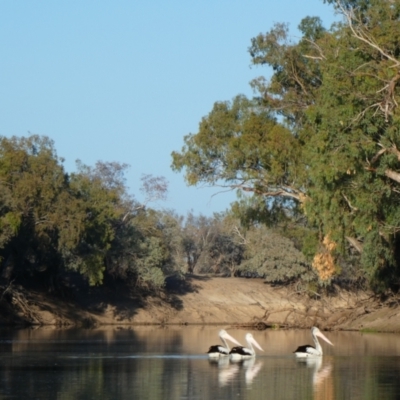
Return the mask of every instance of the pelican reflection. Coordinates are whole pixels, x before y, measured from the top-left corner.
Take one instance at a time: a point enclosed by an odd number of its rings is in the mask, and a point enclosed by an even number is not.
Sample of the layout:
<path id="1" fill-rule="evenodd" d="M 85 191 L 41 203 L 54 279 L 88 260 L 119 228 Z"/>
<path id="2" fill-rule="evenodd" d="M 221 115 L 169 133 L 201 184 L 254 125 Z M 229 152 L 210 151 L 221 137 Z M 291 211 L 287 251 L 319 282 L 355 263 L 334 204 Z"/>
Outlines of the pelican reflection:
<path id="1" fill-rule="evenodd" d="M 245 382 L 247 386 L 251 385 L 253 381 L 260 371 L 264 362 L 258 361 L 254 358 L 243 360 L 239 360 L 233 361 L 225 358 L 221 358 L 218 360 L 209 360 L 209 363 L 218 366 L 218 378 L 219 386 L 223 387 L 236 379 L 238 379 L 240 371 L 244 371 L 244 376 Z"/>
<path id="2" fill-rule="evenodd" d="M 324 359 L 321 357 L 316 358 L 310 358 L 298 359 L 297 362 L 304 364 L 311 369 L 312 373 L 312 380 L 313 388 L 314 400 L 329 400 L 334 399 L 334 393 L 333 384 L 331 376 L 332 370 L 332 363 L 330 359 Z"/>
<path id="3" fill-rule="evenodd" d="M 243 361 L 242 365 L 245 370 L 245 380 L 247 385 L 250 385 L 261 369 L 263 364 L 263 362 L 259 361 L 257 361 L 257 363 L 255 358 L 254 358 Z"/>
<path id="4" fill-rule="evenodd" d="M 217 366 L 218 370 L 218 378 L 219 386 L 222 387 L 226 386 L 230 382 L 234 380 L 240 369 L 239 363 L 232 364 L 228 357 L 222 357 L 218 359 L 209 359 L 209 364 L 212 365 Z"/>

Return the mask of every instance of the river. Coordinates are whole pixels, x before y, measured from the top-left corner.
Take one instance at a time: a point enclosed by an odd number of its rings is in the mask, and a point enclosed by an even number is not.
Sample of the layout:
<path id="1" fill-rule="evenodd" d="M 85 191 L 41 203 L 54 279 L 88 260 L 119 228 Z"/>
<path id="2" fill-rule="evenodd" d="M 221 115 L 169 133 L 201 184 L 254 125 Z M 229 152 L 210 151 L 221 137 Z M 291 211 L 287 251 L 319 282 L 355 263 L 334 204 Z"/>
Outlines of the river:
<path id="1" fill-rule="evenodd" d="M 218 332 L 221 327 L 209 326 L 166 327 L 141 326 L 137 327 L 105 327 L 97 329 L 62 329 L 46 328 L 13 330 L 0 329 L 0 399 L 58 399 L 63 400 L 110 399 L 267 399 L 292 400 L 307 399 L 319 400 L 346 399 L 380 399 L 385 400 L 398 399 L 400 391 L 400 334 L 389 334 L 346 332 L 324 332 L 335 346 L 330 346 L 321 340 L 325 355 L 321 360 L 307 363 L 297 361 L 292 353 L 298 345 L 312 343 L 309 330 L 272 330 L 251 332 L 265 352 L 258 351 L 255 359 L 239 363 L 231 363 L 228 358 L 217 362 L 209 362 L 206 352 L 211 344 L 219 344 Z M 246 331 L 224 327 L 243 344 Z"/>

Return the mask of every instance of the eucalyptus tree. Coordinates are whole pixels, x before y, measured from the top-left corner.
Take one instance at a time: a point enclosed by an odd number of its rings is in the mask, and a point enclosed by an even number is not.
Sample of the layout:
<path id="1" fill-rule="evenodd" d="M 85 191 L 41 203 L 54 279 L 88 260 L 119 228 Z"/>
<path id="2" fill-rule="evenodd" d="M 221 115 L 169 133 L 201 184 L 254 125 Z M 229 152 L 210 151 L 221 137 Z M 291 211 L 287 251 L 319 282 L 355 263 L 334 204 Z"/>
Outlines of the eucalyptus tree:
<path id="1" fill-rule="evenodd" d="M 320 51 L 319 62 L 323 78 L 315 104 L 306 111 L 307 123 L 301 135 L 307 146 L 305 152 L 309 167 L 310 184 L 308 192 L 312 200 L 305 206 L 310 219 L 320 226 L 325 238 L 325 243 L 335 243 L 335 252 L 343 253 L 347 242 L 361 253 L 361 265 L 374 286 L 379 289 L 389 285 L 396 289 L 399 284 L 399 233 L 400 210 L 399 206 L 400 158 L 399 114 L 397 101 L 399 94 L 397 83 L 400 77 L 400 58 L 399 31 L 400 1 L 367 1 L 340 1 L 332 2 L 343 18 L 343 22 L 337 25 Z"/>
<path id="2" fill-rule="evenodd" d="M 318 17 L 305 17 L 299 26 L 302 36 L 297 42 L 291 40 L 287 24 L 277 24 L 268 32 L 252 39 L 249 50 L 254 65 L 264 65 L 272 69 L 272 79 L 258 78 L 251 83 L 257 94 L 252 100 L 239 96 L 231 102 L 218 102 L 200 123 L 198 133 L 185 136 L 182 151 L 173 153 L 172 168 L 178 171 L 186 169 L 186 181 L 193 185 L 203 182 L 216 185 L 220 184 L 263 198 L 266 211 L 276 204 L 288 211 L 295 209 L 302 211 L 312 225 L 319 231 L 320 243 L 313 264 L 321 279 L 328 281 L 340 271 L 337 265 L 338 257 L 349 253 L 351 247 L 360 253 L 360 262 L 366 276 L 376 289 L 399 286 L 399 219 L 400 148 L 398 100 L 400 72 L 400 0 L 367 0 L 329 1 L 343 18 L 329 29 L 325 29 Z"/>
<path id="3" fill-rule="evenodd" d="M 132 195 L 128 194 L 125 182 L 125 173 L 128 165 L 115 162 L 102 162 L 98 161 L 93 168 L 78 162 L 78 172 L 71 175 L 71 188 L 86 216 L 84 229 L 81 235 L 79 243 L 74 252 L 70 254 L 70 265 L 88 278 L 91 284 L 101 284 L 105 274 L 121 279 L 135 287 L 146 287 L 151 288 L 163 286 L 166 273 L 170 267 L 171 261 L 171 256 L 161 220 L 161 214 L 136 201 Z M 164 178 L 146 175 L 142 177 L 143 191 L 146 195 L 146 203 L 166 196 L 167 184 Z"/>
<path id="4" fill-rule="evenodd" d="M 69 184 L 67 175 L 55 151 L 53 143 L 50 139 L 34 135 L 27 138 L 6 137 L 0 137 L 0 185 L 1 189 L 0 200 L 0 255 L 3 272 L 10 276 L 16 276 L 20 275 L 29 276 L 39 271 L 46 272 L 49 278 L 55 275 L 63 262 L 62 253 L 75 247 L 82 227 L 84 215 L 76 210 L 77 201 L 68 190 Z"/>
<path id="5" fill-rule="evenodd" d="M 75 271 L 82 275 L 91 285 L 98 285 L 102 283 L 106 274 L 129 280 L 132 276 L 136 282 L 160 286 L 165 282 L 163 272 L 168 256 L 167 247 L 160 231 L 158 218 L 152 218 L 154 212 L 135 201 L 127 191 L 124 175 L 127 165 L 114 162 L 97 162 L 93 168 L 78 162 L 77 172 L 68 175 L 64 170 L 61 159 L 57 156 L 52 140 L 35 135 L 27 138 L 0 138 L 0 259 L 3 277 L 34 279 L 45 286 L 55 288 L 58 279 L 64 272 Z M 145 189 L 153 194 L 165 193 L 166 187 L 163 179 L 146 176 L 143 181 L 148 184 Z M 146 232 L 146 226 L 152 228 Z"/>

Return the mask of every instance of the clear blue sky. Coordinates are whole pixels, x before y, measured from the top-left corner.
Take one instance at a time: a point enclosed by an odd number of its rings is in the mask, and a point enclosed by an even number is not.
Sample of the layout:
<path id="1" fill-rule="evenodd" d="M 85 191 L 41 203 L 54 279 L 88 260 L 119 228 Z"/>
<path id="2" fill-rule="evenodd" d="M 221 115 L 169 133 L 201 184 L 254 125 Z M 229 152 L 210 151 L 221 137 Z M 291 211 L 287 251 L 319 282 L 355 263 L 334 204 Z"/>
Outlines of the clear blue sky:
<path id="1" fill-rule="evenodd" d="M 112 1 L 98 0 L 14 0 L 0 2 L 0 135 L 9 136 L 45 135 L 54 140 L 58 156 L 65 158 L 64 166 L 67 172 L 75 171 L 75 160 L 79 159 L 85 164 L 93 166 L 97 160 L 116 161 L 131 165 L 126 176 L 128 189 L 139 201 L 143 200 L 139 187 L 142 174 L 163 175 L 169 182 L 168 200 L 155 206 L 174 210 L 183 215 L 189 210 L 206 215 L 225 210 L 235 198 L 232 193 L 212 196 L 218 189 L 187 187 L 182 174 L 173 173 L 170 167 L 172 151 L 181 149 L 184 135 L 197 132 L 198 123 L 212 108 L 214 102 L 229 100 L 238 94 L 252 95 L 248 82 L 257 76 L 269 74 L 265 68 L 250 68 L 250 57 L 247 51 L 251 38 L 270 29 L 275 22 L 288 22 L 294 35 L 301 19 L 307 15 L 320 17 L 328 28 L 335 17 L 331 7 L 318 0 L 189 0 Z"/>

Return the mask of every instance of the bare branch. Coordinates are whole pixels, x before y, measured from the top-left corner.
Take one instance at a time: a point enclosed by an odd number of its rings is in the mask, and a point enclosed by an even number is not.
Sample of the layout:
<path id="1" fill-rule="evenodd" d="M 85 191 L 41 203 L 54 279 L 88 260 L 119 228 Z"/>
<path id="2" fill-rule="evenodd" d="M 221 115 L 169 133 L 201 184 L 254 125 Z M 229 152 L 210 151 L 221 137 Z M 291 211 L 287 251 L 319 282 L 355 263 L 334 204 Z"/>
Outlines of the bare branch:
<path id="1" fill-rule="evenodd" d="M 344 193 L 342 193 L 342 195 L 348 205 L 350 209 L 354 211 L 358 211 L 359 209 L 351 204 L 350 200 L 348 199 Z"/>
<path id="2" fill-rule="evenodd" d="M 165 201 L 167 197 L 168 191 L 168 181 L 164 177 L 160 176 L 154 176 L 150 174 L 143 174 L 141 179 L 142 183 L 142 187 L 139 189 L 146 195 L 145 204 L 152 202 L 161 200 Z"/>
<path id="3" fill-rule="evenodd" d="M 316 57 L 304 55 L 304 57 L 309 58 L 318 59 L 323 60 L 321 59 L 326 59 L 320 46 L 318 44 L 313 41 L 307 38 L 301 38 L 304 40 L 308 42 L 315 47 L 320 55 L 319 57 Z"/>
<path id="4" fill-rule="evenodd" d="M 386 171 L 385 169 L 385 176 L 386 176 L 391 179 L 398 183 L 400 183 L 400 173 L 392 170 L 391 169 L 387 169 Z"/>
<path id="5" fill-rule="evenodd" d="M 259 195 L 266 197 L 275 197 L 280 196 L 292 198 L 298 200 L 301 204 L 307 199 L 306 195 L 298 190 L 293 188 L 277 188 L 272 191 L 265 191 L 261 190 L 251 187 L 240 185 L 232 185 L 233 188 L 239 188 L 246 192 L 252 192 Z"/>
<path id="6" fill-rule="evenodd" d="M 383 149 L 379 150 L 371 160 L 372 161 L 368 161 L 369 164 L 374 164 L 382 154 L 383 154 L 388 150 L 385 148 L 381 148 Z"/>
<path id="7" fill-rule="evenodd" d="M 240 243 L 244 245 L 248 243 L 247 239 L 243 236 L 238 227 L 238 226 L 235 225 L 232 231 L 241 239 L 241 242 Z"/>
<path id="8" fill-rule="evenodd" d="M 355 27 L 353 23 L 353 19 L 356 19 L 353 8 L 348 11 L 345 9 L 339 0 L 337 0 L 337 5 L 346 19 L 348 23 L 348 25 L 352 32 L 354 37 L 360 40 L 373 48 L 379 52 L 383 56 L 395 64 L 391 67 L 396 67 L 400 66 L 400 62 L 382 49 L 361 27 Z"/>
<path id="9" fill-rule="evenodd" d="M 361 254 L 363 250 L 363 246 L 361 242 L 354 238 L 350 237 L 346 237 L 346 240 Z"/>
<path id="10" fill-rule="evenodd" d="M 317 60 L 321 60 L 325 59 L 323 57 L 311 56 L 307 55 L 303 55 L 303 57 L 310 59 Z"/>

